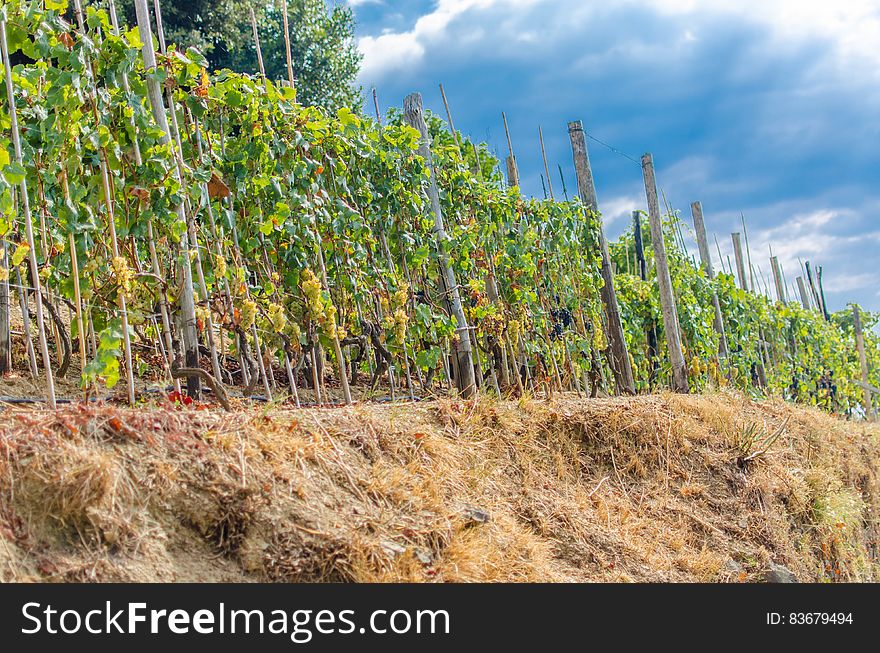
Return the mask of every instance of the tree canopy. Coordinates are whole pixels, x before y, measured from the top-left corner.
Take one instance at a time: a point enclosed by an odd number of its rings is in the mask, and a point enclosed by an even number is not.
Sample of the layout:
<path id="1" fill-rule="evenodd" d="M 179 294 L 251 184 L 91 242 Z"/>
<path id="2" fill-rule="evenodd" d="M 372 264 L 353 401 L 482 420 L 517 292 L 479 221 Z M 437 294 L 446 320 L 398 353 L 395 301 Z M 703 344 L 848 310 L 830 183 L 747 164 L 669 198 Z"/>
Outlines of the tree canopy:
<path id="1" fill-rule="evenodd" d="M 288 79 L 281 3 L 277 2 L 262 2 L 251 0 L 162 0 L 163 21 L 168 42 L 177 44 L 183 48 L 196 47 L 204 53 L 213 69 L 229 68 L 237 72 L 258 73 L 258 65 L 250 18 L 250 8 L 255 10 L 266 73 L 271 80 Z M 350 7 L 338 5 L 329 8 L 325 0 L 287 0 L 293 65 L 299 102 L 304 104 L 321 106 L 333 111 L 343 106 L 354 107 L 360 104 L 360 90 L 355 84 L 360 65 L 360 55 L 354 41 L 354 17 Z M 135 24 L 132 0 L 119 0 L 131 24 Z"/>

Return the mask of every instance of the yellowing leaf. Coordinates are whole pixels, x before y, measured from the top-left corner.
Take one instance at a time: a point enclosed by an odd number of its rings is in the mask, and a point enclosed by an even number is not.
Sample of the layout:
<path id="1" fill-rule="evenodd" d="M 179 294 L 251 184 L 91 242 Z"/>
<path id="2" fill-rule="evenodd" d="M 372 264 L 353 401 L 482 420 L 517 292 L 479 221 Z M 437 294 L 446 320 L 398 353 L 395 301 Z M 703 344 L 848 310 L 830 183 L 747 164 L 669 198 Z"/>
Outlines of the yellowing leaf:
<path id="1" fill-rule="evenodd" d="M 21 244 L 17 246 L 17 247 L 12 257 L 11 262 L 13 266 L 17 266 L 21 264 L 27 256 L 31 248 L 26 244 Z"/>

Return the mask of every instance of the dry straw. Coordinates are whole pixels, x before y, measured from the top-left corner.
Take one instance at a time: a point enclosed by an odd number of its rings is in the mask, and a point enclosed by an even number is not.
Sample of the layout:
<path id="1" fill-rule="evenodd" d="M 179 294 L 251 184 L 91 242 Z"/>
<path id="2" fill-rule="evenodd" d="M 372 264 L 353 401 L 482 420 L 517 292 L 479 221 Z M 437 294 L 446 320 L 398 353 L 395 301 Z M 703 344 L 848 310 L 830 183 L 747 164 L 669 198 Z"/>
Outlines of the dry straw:
<path id="1" fill-rule="evenodd" d="M 0 573 L 5 580 L 348 581 L 761 581 L 771 562 L 788 566 L 801 580 L 878 580 L 875 513 L 880 503 L 877 475 L 878 430 L 773 401 L 758 404 L 736 393 L 707 396 L 661 396 L 582 401 L 559 397 L 552 402 L 441 401 L 417 405 L 362 406 L 339 410 L 213 412 L 164 408 L 141 412 L 106 406 L 74 406 L 52 413 L 5 409 L 0 416 Z M 751 433 L 750 448 L 744 450 L 743 433 Z"/>

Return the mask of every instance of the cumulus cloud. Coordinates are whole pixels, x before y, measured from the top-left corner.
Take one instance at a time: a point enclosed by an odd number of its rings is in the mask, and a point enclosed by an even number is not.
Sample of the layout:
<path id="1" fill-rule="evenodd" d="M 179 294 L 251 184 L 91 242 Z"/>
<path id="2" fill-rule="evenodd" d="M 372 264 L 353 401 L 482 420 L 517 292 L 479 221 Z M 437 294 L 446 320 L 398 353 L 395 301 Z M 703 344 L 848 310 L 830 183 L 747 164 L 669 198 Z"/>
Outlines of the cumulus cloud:
<path id="1" fill-rule="evenodd" d="M 632 212 L 641 208 L 644 203 L 644 195 L 624 195 L 620 196 L 615 196 L 601 201 L 601 210 L 603 222 L 607 227 L 615 230 L 628 228 L 632 220 Z"/>
<path id="2" fill-rule="evenodd" d="M 489 9 L 501 6 L 513 11 L 535 4 L 541 0 L 438 0 L 433 10 L 419 17 L 410 29 L 363 36 L 357 41 L 363 57 L 361 78 L 372 83 L 381 81 L 383 77 L 420 64 L 430 44 L 442 43 L 443 47 L 455 47 L 454 43 L 449 43 L 447 30 L 452 22 L 468 13 L 479 14 Z"/>
<path id="3" fill-rule="evenodd" d="M 494 32 L 493 44 L 522 44 L 538 47 L 551 45 L 557 39 L 582 29 L 588 22 L 617 11 L 646 11 L 677 19 L 687 19 L 689 25 L 671 35 L 682 47 L 706 37 L 702 28 L 707 22 L 730 21 L 763 25 L 779 40 L 803 41 L 813 39 L 832 42 L 837 57 L 828 63 L 841 71 L 855 63 L 879 76 L 880 52 L 875 45 L 880 39 L 880 12 L 873 0 L 840 0 L 836 2 L 812 2 L 801 0 L 714 0 L 710 2 L 691 0 L 607 0 L 602 3 L 586 3 L 581 0 L 437 0 L 432 10 L 417 18 L 411 28 L 382 34 L 361 36 L 358 43 L 364 57 L 362 78 L 374 83 L 406 66 L 419 66 L 431 45 L 442 42 L 447 47 L 455 47 L 455 35 L 450 28 L 454 23 L 469 25 L 485 22 Z M 605 53 L 592 53 L 582 64 L 599 63 L 598 56 L 626 56 L 636 59 L 650 57 L 657 47 L 669 47 L 669 33 L 661 39 L 651 38 L 651 34 L 635 34 L 622 31 L 614 38 L 614 44 Z M 348 0 L 349 5 L 356 6 L 380 0 Z"/>

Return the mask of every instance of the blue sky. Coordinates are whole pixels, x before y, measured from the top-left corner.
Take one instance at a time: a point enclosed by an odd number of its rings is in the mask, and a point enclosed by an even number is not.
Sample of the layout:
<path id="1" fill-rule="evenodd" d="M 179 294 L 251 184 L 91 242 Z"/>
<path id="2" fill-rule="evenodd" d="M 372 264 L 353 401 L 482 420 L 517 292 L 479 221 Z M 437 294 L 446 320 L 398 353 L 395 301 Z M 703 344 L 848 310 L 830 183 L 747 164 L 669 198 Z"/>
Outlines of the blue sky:
<path id="1" fill-rule="evenodd" d="M 507 114 L 525 193 L 542 196 L 538 125 L 543 127 L 555 192 L 561 193 L 556 164 L 562 164 L 569 190 L 576 187 L 566 126 L 569 120 L 582 119 L 588 132 L 635 158 L 648 151 L 653 152 L 659 184 L 670 204 L 690 220 L 689 202 L 701 199 L 710 232 L 716 232 L 725 256 L 732 251 L 729 233 L 740 230 L 740 212 L 747 218 L 754 262 L 769 275 L 768 246 L 779 256 L 790 284 L 798 274 L 798 258 L 823 265 L 828 303 L 835 311 L 856 300 L 870 310 L 880 311 L 880 48 L 880 2 L 869 0 L 601 0 L 349 0 L 358 21 L 357 40 L 364 57 L 360 81 L 367 93 L 376 86 L 382 108 L 400 106 L 405 95 L 419 90 L 428 107 L 443 114 L 438 84 L 444 84 L 457 128 L 506 154 L 501 111 Z M 641 171 L 636 164 L 590 140 L 590 154 L 607 231 L 612 238 L 628 227 L 631 210 L 645 208 Z"/>

